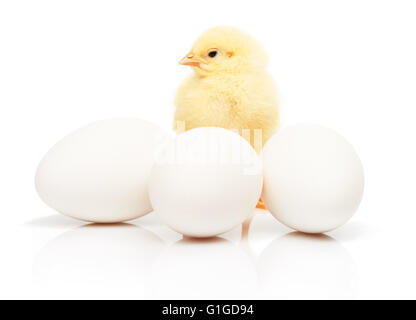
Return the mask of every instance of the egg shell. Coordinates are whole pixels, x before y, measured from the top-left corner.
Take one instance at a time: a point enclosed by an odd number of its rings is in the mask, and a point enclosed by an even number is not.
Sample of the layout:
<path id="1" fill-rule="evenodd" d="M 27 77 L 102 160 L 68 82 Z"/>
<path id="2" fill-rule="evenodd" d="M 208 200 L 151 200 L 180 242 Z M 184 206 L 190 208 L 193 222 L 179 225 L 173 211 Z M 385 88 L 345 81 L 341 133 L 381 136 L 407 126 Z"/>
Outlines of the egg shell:
<path id="1" fill-rule="evenodd" d="M 180 135 L 163 149 L 152 170 L 149 188 L 150 198 L 155 211 L 167 225 L 178 232 L 191 237 L 211 237 L 225 232 L 239 225 L 252 214 L 260 196 L 262 186 L 261 163 L 259 157 L 248 142 L 232 131 L 219 128 L 207 128 L 194 129 Z"/>
<path id="2" fill-rule="evenodd" d="M 99 121 L 81 128 L 67 136 L 50 149 L 40 163 L 36 174 L 35 181 L 37 192 L 44 202 L 52 208 L 65 215 L 82 220 L 101 223 L 111 223 L 129 220 L 142 216 L 152 211 L 148 195 L 148 182 L 156 150 L 167 137 L 166 133 L 155 125 L 139 119 L 129 118 L 120 118 Z"/>
<path id="3" fill-rule="evenodd" d="M 362 197 L 364 186 L 364 177 L 362 164 L 357 154 L 351 145 L 343 137 L 333 130 L 319 125 L 307 124 L 297 124 L 284 129 L 272 137 L 265 145 L 262 153 L 263 159 L 264 188 L 263 197 L 266 206 L 277 220 L 296 230 L 308 233 L 321 233 L 337 228 L 349 220 L 358 208 Z"/>

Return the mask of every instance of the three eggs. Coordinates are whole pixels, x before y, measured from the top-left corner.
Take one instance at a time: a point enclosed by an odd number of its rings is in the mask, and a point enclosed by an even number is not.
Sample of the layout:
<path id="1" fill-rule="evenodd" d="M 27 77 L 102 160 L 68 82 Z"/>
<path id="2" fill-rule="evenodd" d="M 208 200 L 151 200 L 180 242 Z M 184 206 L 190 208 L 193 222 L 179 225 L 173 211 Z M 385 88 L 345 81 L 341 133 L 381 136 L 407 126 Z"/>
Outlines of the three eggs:
<path id="1" fill-rule="evenodd" d="M 79 129 L 66 137 L 49 150 L 39 165 L 35 180 L 37 192 L 45 203 L 63 214 L 82 220 L 100 223 L 112 223 L 135 219 L 154 210 L 165 224 L 182 234 L 194 237 L 209 237 L 223 233 L 239 225 L 251 216 L 260 196 L 269 210 L 276 219 L 295 230 L 311 233 L 320 233 L 334 229 L 348 221 L 357 209 L 363 193 L 364 177 L 361 162 L 353 148 L 344 138 L 332 130 L 317 125 L 299 124 L 281 130 L 266 143 L 260 156 L 254 150 L 247 141 L 232 131 L 219 128 L 196 128 L 173 138 L 153 124 L 137 119 L 110 119 L 96 122 Z"/>

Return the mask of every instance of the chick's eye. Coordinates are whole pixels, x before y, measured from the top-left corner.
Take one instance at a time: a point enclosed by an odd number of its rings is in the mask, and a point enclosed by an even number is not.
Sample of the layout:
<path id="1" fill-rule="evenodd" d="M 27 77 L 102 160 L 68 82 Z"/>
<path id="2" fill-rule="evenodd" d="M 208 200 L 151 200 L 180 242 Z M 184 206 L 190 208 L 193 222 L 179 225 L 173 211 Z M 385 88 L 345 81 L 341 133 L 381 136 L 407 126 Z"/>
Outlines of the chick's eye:
<path id="1" fill-rule="evenodd" d="M 209 57 L 213 58 L 217 55 L 217 51 L 210 51 L 208 55 L 209 55 Z"/>

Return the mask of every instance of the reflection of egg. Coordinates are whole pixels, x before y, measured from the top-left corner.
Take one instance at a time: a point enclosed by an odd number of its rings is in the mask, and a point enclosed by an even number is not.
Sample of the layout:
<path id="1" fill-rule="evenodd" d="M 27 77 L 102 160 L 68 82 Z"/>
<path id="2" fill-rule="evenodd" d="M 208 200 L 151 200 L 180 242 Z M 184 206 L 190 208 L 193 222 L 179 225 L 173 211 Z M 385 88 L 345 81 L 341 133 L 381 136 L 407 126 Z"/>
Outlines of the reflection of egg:
<path id="1" fill-rule="evenodd" d="M 311 233 L 325 232 L 338 227 L 350 219 L 357 209 L 362 197 L 364 182 L 363 169 L 359 158 L 351 145 L 341 136 L 332 130 L 321 126 L 308 124 L 301 124 L 292 126 L 281 131 L 270 139 L 266 144 L 263 151 L 264 189 L 263 198 L 267 207 L 279 221 L 296 230 Z"/>
<path id="2" fill-rule="evenodd" d="M 239 246 L 221 238 L 213 238 L 209 239 L 203 239 L 181 240 L 166 248 L 156 260 L 151 271 L 151 277 L 157 299 L 164 299 L 235 299 L 252 298 L 257 288 L 257 280 L 255 267 L 251 260 Z"/>
<path id="3" fill-rule="evenodd" d="M 342 299 L 353 298 L 356 290 L 356 270 L 354 262 L 346 249 L 337 241 L 326 235 L 308 235 L 297 232 L 292 232 L 275 240 L 262 252 L 258 264 L 261 286 L 266 296 L 275 299 Z"/>
<path id="4" fill-rule="evenodd" d="M 137 298 L 147 297 L 153 285 L 148 280 L 148 276 L 151 271 L 153 263 L 163 249 L 164 243 L 160 238 L 151 232 L 140 227 L 128 224 L 102 225 L 93 224 L 74 229 L 64 233 L 47 244 L 34 258 L 33 272 L 36 282 L 43 287 L 53 289 L 55 293 L 66 296 L 74 292 L 88 298 L 94 297 L 117 298 L 124 296 L 133 296 Z M 109 287 L 117 289 L 112 291 L 102 290 Z M 83 288 L 82 293 L 77 289 Z"/>
<path id="5" fill-rule="evenodd" d="M 207 237 L 214 236 L 227 231 L 242 223 L 253 211 L 261 193 L 262 181 L 259 158 L 254 150 L 247 141 L 234 132 L 219 128 L 198 128 L 181 134 L 163 149 L 152 170 L 149 188 L 150 198 L 155 211 L 167 225 L 176 231 L 189 236 L 198 237 Z"/>
<path id="6" fill-rule="evenodd" d="M 138 119 L 110 119 L 93 123 L 80 129 L 69 135 L 59 142 L 48 152 L 39 165 L 36 176 L 36 188 L 43 201 L 51 207 L 64 214 L 78 219 L 96 222 L 118 222 L 137 218 L 151 211 L 151 206 L 148 196 L 148 181 L 156 149 L 159 143 L 166 137 L 161 129 L 154 125 Z"/>

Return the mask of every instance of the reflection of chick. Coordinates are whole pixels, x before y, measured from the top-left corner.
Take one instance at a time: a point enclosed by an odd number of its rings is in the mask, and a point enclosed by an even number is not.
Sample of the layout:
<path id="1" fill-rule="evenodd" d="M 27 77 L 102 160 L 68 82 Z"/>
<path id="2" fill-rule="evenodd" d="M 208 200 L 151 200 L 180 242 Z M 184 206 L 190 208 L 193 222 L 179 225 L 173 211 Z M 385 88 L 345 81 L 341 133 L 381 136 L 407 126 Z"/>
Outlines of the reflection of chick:
<path id="1" fill-rule="evenodd" d="M 191 66 L 195 73 L 180 86 L 176 98 L 175 128 L 177 131 L 209 126 L 231 129 L 237 129 L 246 139 L 250 139 L 252 146 L 259 152 L 262 146 L 278 127 L 278 109 L 274 84 L 270 76 L 266 73 L 267 57 L 261 46 L 252 38 L 236 29 L 228 27 L 215 27 L 205 32 L 195 43 L 190 53 L 181 60 L 179 64 Z"/>

